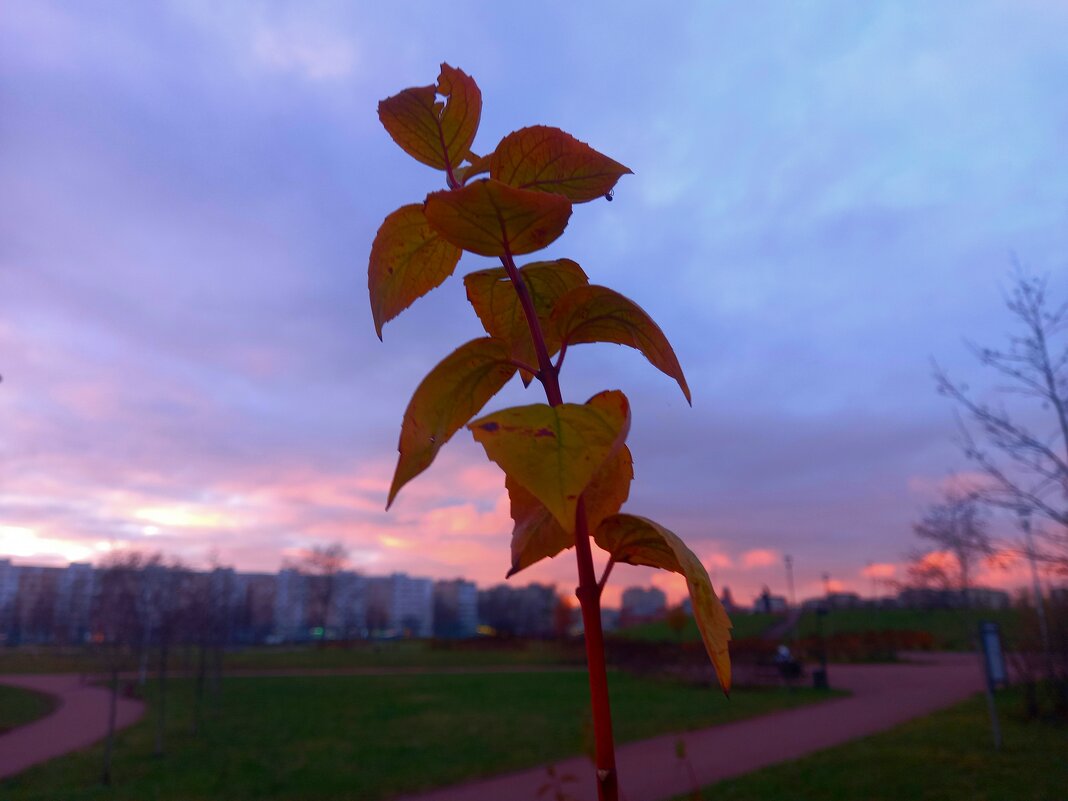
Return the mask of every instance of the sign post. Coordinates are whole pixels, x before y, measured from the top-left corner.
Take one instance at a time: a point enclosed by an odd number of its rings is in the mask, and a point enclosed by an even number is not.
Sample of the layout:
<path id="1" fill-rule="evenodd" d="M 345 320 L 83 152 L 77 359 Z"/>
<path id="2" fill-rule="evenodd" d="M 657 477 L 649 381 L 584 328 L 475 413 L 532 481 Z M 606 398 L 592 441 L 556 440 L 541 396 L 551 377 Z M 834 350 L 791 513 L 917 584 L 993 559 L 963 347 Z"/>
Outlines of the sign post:
<path id="1" fill-rule="evenodd" d="M 1002 743 L 1001 731 L 993 692 L 999 686 L 1004 687 L 1008 685 L 1008 680 L 998 623 L 982 620 L 979 625 L 979 634 L 986 684 L 986 693 L 992 728 L 995 750 L 1000 750 Z"/>

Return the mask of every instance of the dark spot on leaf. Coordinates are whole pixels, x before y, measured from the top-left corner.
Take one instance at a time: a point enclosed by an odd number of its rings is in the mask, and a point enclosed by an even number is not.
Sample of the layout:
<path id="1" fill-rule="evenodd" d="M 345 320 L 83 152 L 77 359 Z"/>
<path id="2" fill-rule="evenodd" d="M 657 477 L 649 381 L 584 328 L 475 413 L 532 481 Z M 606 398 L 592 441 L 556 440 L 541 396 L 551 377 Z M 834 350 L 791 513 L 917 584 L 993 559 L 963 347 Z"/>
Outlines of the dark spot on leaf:
<path id="1" fill-rule="evenodd" d="M 496 432 L 500 426 L 495 422 L 488 422 L 479 427 L 485 431 L 490 432 Z"/>
<path id="2" fill-rule="evenodd" d="M 547 428 L 541 428 L 535 432 L 534 437 L 551 437 L 555 436 L 554 432 Z"/>

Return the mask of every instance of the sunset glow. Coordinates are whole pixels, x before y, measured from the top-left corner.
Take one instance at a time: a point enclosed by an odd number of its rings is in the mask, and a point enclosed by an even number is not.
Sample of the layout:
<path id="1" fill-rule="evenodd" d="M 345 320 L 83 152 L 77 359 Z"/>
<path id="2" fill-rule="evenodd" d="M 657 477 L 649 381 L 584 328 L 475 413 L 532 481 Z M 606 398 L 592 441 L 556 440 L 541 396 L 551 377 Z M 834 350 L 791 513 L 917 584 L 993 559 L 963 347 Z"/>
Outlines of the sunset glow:
<path id="1" fill-rule="evenodd" d="M 441 176 L 398 152 L 373 109 L 399 86 L 424 85 L 446 59 L 479 76 L 487 105 L 475 150 L 488 153 L 502 135 L 537 120 L 560 126 L 632 168 L 607 200 L 577 205 L 565 236 L 545 253 L 578 260 L 591 278 L 636 298 L 672 342 L 693 393 L 693 406 L 632 348 L 586 344 L 567 350 L 564 398 L 580 402 L 604 388 L 623 388 L 632 402 L 635 481 L 624 510 L 654 519 L 681 535 L 707 566 L 715 584 L 746 604 L 764 588 L 786 593 L 785 555 L 791 555 L 798 599 L 823 594 L 825 572 L 834 587 L 870 594 L 905 578 L 913 524 L 948 485 L 981 486 L 960 451 L 951 405 L 933 390 L 930 357 L 985 393 L 992 387 L 964 341 L 997 344 L 1009 327 L 1002 303 L 1012 255 L 1051 280 L 1050 297 L 1068 299 L 1068 183 L 1050 180 L 1068 160 L 1063 110 L 1068 12 L 1064 3 L 933 5 L 863 4 L 798 9 L 790 26 L 774 10 L 691 3 L 667 26 L 659 9 L 635 6 L 612 21 L 611 48 L 589 46 L 597 11 L 577 3 L 547 15 L 534 8 L 457 4 L 447 16 L 353 4 L 293 6 L 174 4 L 158 25 L 133 7 L 19 3 L 0 14 L 0 64 L 6 88 L 0 144 L 0 275 L 5 303 L 0 329 L 3 480 L 0 484 L 0 555 L 27 564 L 101 559 L 112 547 L 159 551 L 200 567 L 212 561 L 269 572 L 311 545 L 342 541 L 356 570 L 501 583 L 509 567 L 512 523 L 502 475 L 463 429 L 385 511 L 403 410 L 423 376 L 458 344 L 484 334 L 466 299 L 462 276 L 493 262 L 465 255 L 455 275 L 375 335 L 367 294 L 367 253 L 384 214 L 440 185 Z M 1028 585 L 1027 565 L 1005 552 L 980 568 L 976 581 L 1009 588 Z M 575 561 L 566 553 L 511 578 L 574 587 Z M 655 584 L 676 603 L 686 592 L 679 576 L 620 567 L 614 584 Z M 541 399 L 515 379 L 485 411 Z M 995 512 L 989 524 L 999 543 L 1017 535 L 1015 517 Z"/>

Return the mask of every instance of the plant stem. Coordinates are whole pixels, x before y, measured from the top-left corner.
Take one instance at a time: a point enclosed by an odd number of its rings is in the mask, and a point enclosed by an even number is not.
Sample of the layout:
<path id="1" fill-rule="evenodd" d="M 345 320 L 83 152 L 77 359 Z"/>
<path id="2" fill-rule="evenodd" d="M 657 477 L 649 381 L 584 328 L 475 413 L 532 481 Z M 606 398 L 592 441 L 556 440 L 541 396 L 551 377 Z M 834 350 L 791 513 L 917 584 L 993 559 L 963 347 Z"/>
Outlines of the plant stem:
<path id="1" fill-rule="evenodd" d="M 579 585 L 576 591 L 582 613 L 595 741 L 595 762 L 599 801 L 618 801 L 618 788 L 600 606 L 601 588 L 594 571 L 584 499 L 580 495 L 576 511 L 575 540 Z M 501 260 L 518 296 L 529 326 L 539 366 L 538 379 L 542 382 L 549 405 L 554 407 L 563 403 L 558 377 L 558 368 L 552 364 L 531 295 L 510 253 L 506 252 Z"/>

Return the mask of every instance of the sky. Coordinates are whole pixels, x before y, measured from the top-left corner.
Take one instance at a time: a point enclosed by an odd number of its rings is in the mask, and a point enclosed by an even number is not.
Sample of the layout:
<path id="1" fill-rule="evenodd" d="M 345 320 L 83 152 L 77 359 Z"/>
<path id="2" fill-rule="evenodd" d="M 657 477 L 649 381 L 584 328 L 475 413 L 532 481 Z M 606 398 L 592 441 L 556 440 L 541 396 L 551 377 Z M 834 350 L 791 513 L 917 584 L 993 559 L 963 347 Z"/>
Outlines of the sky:
<path id="1" fill-rule="evenodd" d="M 508 132 L 531 123 L 558 126 L 633 169 L 616 187 L 615 201 L 578 205 L 564 236 L 545 253 L 577 260 L 591 277 L 641 303 L 671 339 L 694 395 L 693 406 L 635 350 L 588 344 L 570 351 L 561 379 L 566 399 L 580 401 L 604 388 L 622 388 L 632 400 L 635 479 L 625 510 L 653 518 L 682 536 L 736 600 L 747 601 L 765 585 L 785 591 L 783 556 L 793 556 L 798 598 L 819 593 L 826 572 L 836 586 L 870 594 L 902 574 L 914 523 L 954 472 L 969 469 L 954 438 L 953 408 L 933 391 L 932 357 L 983 395 L 995 386 L 976 364 L 965 343 L 1001 344 L 1012 329 L 1004 304 L 1013 259 L 1050 278 L 1052 295 L 1068 299 L 1068 5 L 1058 1 L 865 3 L 646 3 L 429 4 L 197 2 L 147 4 L 13 0 L 0 17 L 0 554 L 26 565 L 100 559 L 117 547 L 162 550 L 196 566 L 216 561 L 269 572 L 315 543 L 344 542 L 357 569 L 499 583 L 508 569 L 510 522 L 502 475 L 462 430 L 385 512 L 402 412 L 419 379 L 450 350 L 483 333 L 463 294 L 462 275 L 493 263 L 466 254 L 454 276 L 375 335 L 367 295 L 367 259 L 374 233 L 387 213 L 443 187 L 441 174 L 408 158 L 379 126 L 375 104 L 405 87 L 433 83 L 444 60 L 476 78 L 485 102 L 475 152 L 488 152 Z M 573 586 L 576 570 L 569 552 L 512 578 Z M 685 583 L 664 572 L 620 567 L 614 587 L 655 582 L 677 601 Z M 515 380 L 487 409 L 542 400 Z M 998 587 L 1023 582 L 1018 566 L 980 576 Z"/>

